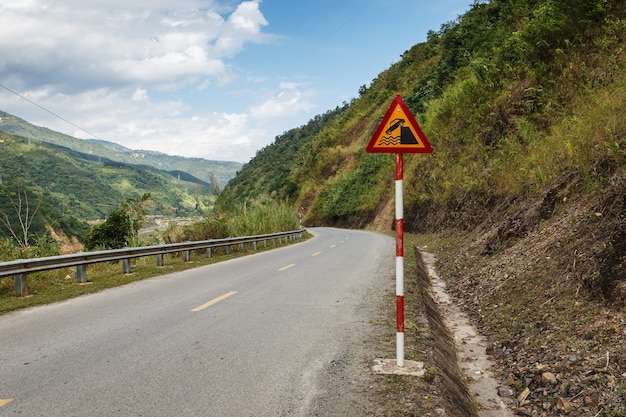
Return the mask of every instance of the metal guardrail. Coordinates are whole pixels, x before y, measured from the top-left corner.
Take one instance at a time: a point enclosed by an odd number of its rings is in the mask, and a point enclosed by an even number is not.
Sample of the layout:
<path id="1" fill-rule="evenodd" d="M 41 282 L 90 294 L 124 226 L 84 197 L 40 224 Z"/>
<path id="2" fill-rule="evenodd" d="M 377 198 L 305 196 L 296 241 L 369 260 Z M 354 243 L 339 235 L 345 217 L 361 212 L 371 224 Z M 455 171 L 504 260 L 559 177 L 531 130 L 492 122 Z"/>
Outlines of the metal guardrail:
<path id="1" fill-rule="evenodd" d="M 26 276 L 30 273 L 70 267 L 77 267 L 76 274 L 77 282 L 86 283 L 86 266 L 90 264 L 122 260 L 122 273 L 130 273 L 130 259 L 149 256 L 157 256 L 157 266 L 163 266 L 163 255 L 169 253 L 182 252 L 184 261 L 189 262 L 191 251 L 206 249 L 206 257 L 211 257 L 213 248 L 223 248 L 228 254 L 231 245 L 239 245 L 242 250 L 245 244 L 250 243 L 256 251 L 258 242 L 262 242 L 265 248 L 270 239 L 275 246 L 277 238 L 280 245 L 282 239 L 293 240 L 301 238 L 307 229 L 252 236 L 177 243 L 102 251 L 86 252 L 41 258 L 23 259 L 0 263 L 0 278 L 14 276 L 16 297 L 27 295 Z"/>

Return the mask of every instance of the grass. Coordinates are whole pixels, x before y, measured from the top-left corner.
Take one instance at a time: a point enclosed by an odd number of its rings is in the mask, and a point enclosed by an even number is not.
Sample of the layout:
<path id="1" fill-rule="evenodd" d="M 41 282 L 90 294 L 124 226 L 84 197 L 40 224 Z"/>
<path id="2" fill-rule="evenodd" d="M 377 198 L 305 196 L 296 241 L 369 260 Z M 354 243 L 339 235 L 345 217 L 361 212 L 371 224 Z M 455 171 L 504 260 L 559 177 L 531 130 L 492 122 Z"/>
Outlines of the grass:
<path id="1" fill-rule="evenodd" d="M 233 246 L 238 251 L 231 250 L 229 254 L 217 253 L 215 249 L 211 258 L 206 257 L 204 250 L 192 253 L 191 262 L 184 262 L 181 255 L 164 254 L 164 266 L 160 267 L 156 266 L 155 256 L 136 258 L 131 261 L 131 274 L 122 274 L 122 262 L 104 263 L 94 264 L 87 266 L 87 284 L 76 283 L 75 268 L 64 268 L 45 272 L 29 274 L 27 278 L 28 295 L 23 297 L 15 297 L 14 292 L 14 285 L 12 277 L 0 278 L 0 315 L 12 311 L 65 300 L 165 274 L 177 272 L 228 260 L 251 254 L 270 250 L 274 247 L 270 245 L 265 249 L 260 244 L 255 252 L 250 249 L 238 250 L 239 246 Z M 310 238 L 308 233 L 301 239 L 293 242 L 280 244 L 276 243 L 275 247 L 284 246 Z"/>

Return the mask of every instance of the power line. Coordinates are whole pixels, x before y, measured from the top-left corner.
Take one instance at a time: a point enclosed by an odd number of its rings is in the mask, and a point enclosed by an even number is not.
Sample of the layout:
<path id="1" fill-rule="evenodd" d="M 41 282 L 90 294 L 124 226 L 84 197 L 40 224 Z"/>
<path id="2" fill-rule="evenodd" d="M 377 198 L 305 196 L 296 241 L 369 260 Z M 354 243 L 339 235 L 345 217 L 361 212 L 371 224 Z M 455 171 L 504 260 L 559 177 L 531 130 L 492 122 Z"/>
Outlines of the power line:
<path id="1" fill-rule="evenodd" d="M 102 140 L 102 139 L 85 129 L 68 120 L 48 109 L 31 100 L 26 97 L 7 87 L 1 84 L 0 83 L 0 87 L 1 87 L 17 96 L 26 101 L 34 105 L 50 114 L 80 130 L 88 134 L 93 138 L 97 139 Z"/>

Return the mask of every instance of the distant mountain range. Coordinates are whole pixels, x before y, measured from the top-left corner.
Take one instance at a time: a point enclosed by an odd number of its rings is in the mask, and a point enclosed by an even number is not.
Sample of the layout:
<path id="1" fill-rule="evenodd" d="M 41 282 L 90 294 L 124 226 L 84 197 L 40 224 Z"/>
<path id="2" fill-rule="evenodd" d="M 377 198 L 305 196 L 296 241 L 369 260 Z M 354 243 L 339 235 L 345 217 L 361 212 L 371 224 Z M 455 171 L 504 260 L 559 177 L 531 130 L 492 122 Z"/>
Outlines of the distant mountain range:
<path id="1" fill-rule="evenodd" d="M 13 115 L 0 111 L 0 214 L 3 220 L 0 224 L 0 239 L 12 237 L 4 223 L 8 221 L 18 231 L 21 217 L 25 215 L 19 208 L 27 201 L 30 208 L 37 207 L 27 215 L 31 222 L 29 234 L 33 236 L 45 236 L 51 228 L 68 236 L 82 237 L 90 229 L 87 223 L 102 220 L 122 202 L 149 194 L 151 198 L 145 208 L 147 215 L 170 217 L 192 217 L 205 215 L 213 206 L 217 194 L 243 165 L 236 162 L 211 161 L 199 158 L 186 158 L 149 151 L 135 151 L 111 142 L 96 140 L 82 140 L 42 127 L 35 126 Z"/>
<path id="2" fill-rule="evenodd" d="M 146 150 L 132 150 L 121 145 L 108 141 L 92 139 L 84 140 L 60 133 L 44 127 L 36 126 L 20 118 L 0 110 L 0 130 L 19 136 L 30 138 L 56 145 L 62 146 L 81 153 L 133 165 L 145 165 L 166 171 L 170 171 L 182 177 L 193 176 L 207 183 L 215 183 L 222 189 L 227 183 L 242 167 L 242 163 L 231 161 L 217 161 L 200 158 L 189 158 L 178 156 L 173 156 L 158 152 Z"/>

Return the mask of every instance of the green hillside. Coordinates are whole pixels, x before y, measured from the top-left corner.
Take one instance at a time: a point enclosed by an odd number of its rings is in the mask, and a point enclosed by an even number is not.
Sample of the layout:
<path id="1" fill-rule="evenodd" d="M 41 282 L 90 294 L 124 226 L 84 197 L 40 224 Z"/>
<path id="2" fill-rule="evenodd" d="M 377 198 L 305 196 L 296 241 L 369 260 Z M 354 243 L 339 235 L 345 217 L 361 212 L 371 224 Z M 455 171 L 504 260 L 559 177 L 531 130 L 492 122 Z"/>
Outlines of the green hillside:
<path id="1" fill-rule="evenodd" d="M 343 106 L 317 116 L 301 127 L 292 129 L 277 137 L 273 143 L 258 151 L 255 157 L 239 171 L 235 179 L 230 182 L 221 194 L 220 205 L 224 210 L 248 200 L 262 200 L 269 198 L 293 202 L 297 200 L 300 186 L 293 182 L 292 173 L 305 162 L 304 151 L 310 149 L 311 143 L 316 137 L 331 121 L 335 120 L 345 111 L 347 106 Z"/>
<path id="2" fill-rule="evenodd" d="M 132 165 L 84 154 L 61 146 L 0 132 L 0 213 L 6 213 L 13 218 L 16 210 L 12 208 L 11 195 L 16 202 L 16 187 L 29 192 L 32 210 L 39 204 L 40 209 L 36 216 L 32 232 L 40 237 L 45 233 L 45 224 L 62 230 L 68 235 L 77 235 L 81 237 L 88 228 L 84 221 L 102 219 L 122 201 L 132 198 L 139 198 L 148 192 L 152 197 L 151 206 L 147 208 L 147 214 L 170 216 L 198 215 L 212 206 L 214 199 L 214 191 L 209 184 L 192 177 L 185 173 L 169 173 L 146 166 Z M 6 227 L 0 227 L 0 237 L 10 236 Z"/>
<path id="3" fill-rule="evenodd" d="M 408 229 L 415 232 L 470 231 L 486 221 L 503 222 L 502 216 L 527 216 L 533 219 L 510 233 L 511 237 L 524 235 L 535 221 L 546 220 L 566 201 L 596 195 L 621 195 L 624 179 L 626 118 L 625 1 L 584 0 L 515 2 L 497 0 L 475 3 L 467 13 L 428 35 L 428 40 L 403 53 L 400 60 L 359 91 L 347 107 L 285 134 L 257 154 L 220 196 L 217 203 L 257 198 L 288 198 L 294 206 L 302 207 L 305 223 L 389 228 L 393 219 L 393 156 L 364 153 L 367 144 L 396 93 L 403 96 L 436 151 L 431 155 L 406 155 L 405 160 L 405 217 Z M 572 195 L 560 201 L 546 201 L 545 214 L 524 214 L 526 204 L 559 194 L 564 188 Z M 492 252 L 511 243 L 493 240 L 485 250 Z M 609 209 L 618 214 L 623 202 Z"/>
<path id="4" fill-rule="evenodd" d="M 565 397 L 577 416 L 622 416 L 625 412 L 623 393 L 626 386 L 626 311 L 626 84 L 626 1 L 613 0 L 568 0 L 528 1 L 494 0 L 474 3 L 466 14 L 428 34 L 427 41 L 415 45 L 368 85 L 363 85 L 345 110 L 326 120 L 311 140 L 297 141 L 306 126 L 290 131 L 252 160 L 217 199 L 221 201 L 244 201 L 255 195 L 247 184 L 257 181 L 253 189 L 264 191 L 257 199 L 286 199 L 304 214 L 303 224 L 369 228 L 390 233 L 394 224 L 394 155 L 365 153 L 366 146 L 396 94 L 402 95 L 434 148 L 432 155 L 404 155 L 404 218 L 406 231 L 425 235 L 421 239 L 440 257 L 438 266 L 460 306 L 464 307 L 495 349 L 500 380 L 514 392 L 514 400 L 527 386 L 532 394 L 516 408 L 519 415 L 559 415 Z M 537 365 L 558 375 L 564 385 L 543 391 L 534 373 Z M 289 140 L 291 164 L 279 163 Z M 280 173 L 280 184 L 275 184 L 275 165 L 289 169 Z M 586 373 L 595 377 L 583 384 L 575 378 Z M 577 354 L 575 364 L 559 361 Z M 602 357 L 604 373 L 596 373 Z M 575 385 L 576 393 L 562 387 Z"/>
<path id="5" fill-rule="evenodd" d="M 200 158 L 188 158 L 177 156 L 172 156 L 158 152 L 143 150 L 132 150 L 112 142 L 97 140 L 81 140 L 46 128 L 33 125 L 13 115 L 0 111 L 0 130 L 20 136 L 62 146 L 84 154 L 132 165 L 145 165 L 166 171 L 178 171 L 185 172 L 207 183 L 215 181 L 219 188 L 223 188 L 226 183 L 232 178 L 241 167 L 242 163 L 226 161 L 211 161 Z"/>

